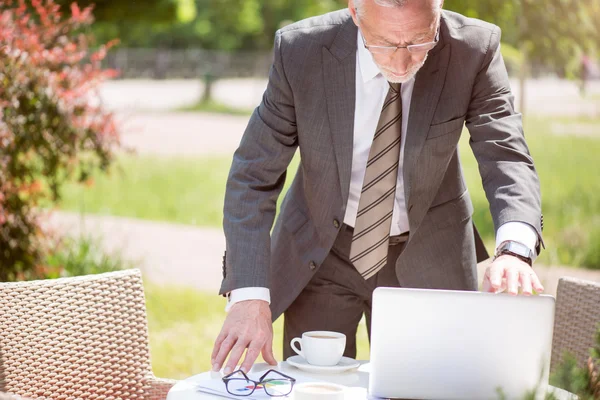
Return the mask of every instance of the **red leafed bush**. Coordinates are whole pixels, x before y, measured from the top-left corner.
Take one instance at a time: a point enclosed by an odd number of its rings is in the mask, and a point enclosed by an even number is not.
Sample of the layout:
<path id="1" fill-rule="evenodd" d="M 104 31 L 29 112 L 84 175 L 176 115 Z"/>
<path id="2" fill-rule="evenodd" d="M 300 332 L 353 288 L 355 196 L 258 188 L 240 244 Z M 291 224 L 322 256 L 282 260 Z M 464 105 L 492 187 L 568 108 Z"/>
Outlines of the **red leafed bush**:
<path id="1" fill-rule="evenodd" d="M 62 16 L 58 7 L 52 0 L 0 0 L 0 281 L 45 277 L 43 261 L 47 253 L 48 235 L 41 230 L 39 205 L 57 201 L 62 183 L 74 179 L 85 180 L 93 168 L 107 168 L 111 163 L 114 151 L 119 142 L 113 115 L 101 108 L 97 91 L 100 82 L 115 75 L 115 71 L 101 69 L 100 63 L 113 42 L 91 51 L 91 37 L 84 33 L 92 22 L 91 8 L 80 10 L 76 4 L 71 5 L 71 16 Z"/>

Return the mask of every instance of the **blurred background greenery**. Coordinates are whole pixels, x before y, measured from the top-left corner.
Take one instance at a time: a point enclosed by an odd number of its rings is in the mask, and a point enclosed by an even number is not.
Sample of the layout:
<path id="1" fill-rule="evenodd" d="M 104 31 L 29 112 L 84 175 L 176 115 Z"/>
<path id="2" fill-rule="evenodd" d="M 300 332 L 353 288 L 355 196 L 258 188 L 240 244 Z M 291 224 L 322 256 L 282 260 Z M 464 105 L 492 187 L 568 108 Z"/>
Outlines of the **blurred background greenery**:
<path id="1" fill-rule="evenodd" d="M 161 48 L 200 48 L 232 51 L 249 50 L 270 50 L 276 30 L 288 23 L 342 8 L 347 6 L 347 0 L 157 0 L 143 2 L 127 1 L 100 1 L 86 0 L 77 2 L 82 6 L 95 3 L 96 22 L 91 29 L 101 43 L 118 37 L 124 47 Z M 578 76 L 578 58 L 582 52 L 588 52 L 595 48 L 600 39 L 598 28 L 600 24 L 600 5 L 595 0 L 507 0 L 446 0 L 444 8 L 472 17 L 492 22 L 500 26 L 503 32 L 503 45 L 526 53 L 532 62 L 554 70 L 564 76 Z M 517 63 L 524 54 L 514 56 L 507 57 Z M 65 9 L 72 1 L 59 0 Z"/>
<path id="2" fill-rule="evenodd" d="M 122 156 L 111 174 L 96 173 L 92 187 L 72 183 L 64 187 L 61 209 L 79 212 L 84 206 L 87 213 L 144 219 L 199 226 L 221 228 L 226 178 L 231 161 L 230 156 L 199 158 L 161 157 L 147 156 Z M 549 119 L 531 117 L 526 123 L 527 140 L 541 180 L 545 221 L 545 243 L 548 249 L 542 252 L 537 262 L 549 265 L 570 265 L 600 270 L 600 182 L 596 175 L 599 167 L 600 139 L 567 135 L 548 139 Z M 483 191 L 476 161 L 468 145 L 468 131 L 461 138 L 460 149 L 463 167 L 475 209 L 474 220 L 489 249 L 493 248 L 495 234 L 487 200 Z M 284 193 L 290 183 L 299 162 L 298 153 L 290 165 Z M 600 124 L 600 119 L 588 122 L 591 126 Z M 596 171 L 588 175 L 582 176 L 582 171 Z M 190 185 L 190 182 L 202 182 L 202 185 Z"/>
<path id="3" fill-rule="evenodd" d="M 61 186 L 58 198 L 48 197 L 39 202 L 43 209 L 56 211 L 57 220 L 96 218 L 97 225 L 76 224 L 80 229 L 54 227 L 62 235 L 39 262 L 46 278 L 86 274 L 133 267 L 143 268 L 145 281 L 154 373 L 162 377 L 183 378 L 209 369 L 212 344 L 225 317 L 223 298 L 217 295 L 223 244 L 193 242 L 191 250 L 174 241 L 172 231 L 195 232 L 222 239 L 221 224 L 225 182 L 233 153 L 252 108 L 258 104 L 268 71 L 274 31 L 294 21 L 346 7 L 346 0 L 153 0 L 141 1 L 81 0 L 79 6 L 94 5 L 95 23 L 79 27 L 101 44 L 118 37 L 120 44 L 109 52 L 102 65 L 121 70 L 121 79 L 103 84 L 98 96 L 116 115 L 123 145 L 135 151 L 116 151 L 111 169 L 97 169 L 80 177 L 85 186 L 73 179 Z M 600 47 L 600 1 L 591 0 L 446 0 L 444 8 L 500 25 L 502 29 L 502 52 L 516 93 L 519 111 L 525 111 L 525 133 L 541 179 L 546 247 L 535 267 L 540 271 L 557 267 L 589 272 L 591 279 L 600 280 L 600 83 L 597 69 L 582 69 L 583 59 L 597 60 Z M 474 219 L 490 251 L 494 243 L 494 230 L 466 130 L 459 145 L 464 171 L 475 208 Z M 369 352 L 364 323 L 359 330 L 358 358 L 367 359 Z M 126 240 L 143 249 L 145 258 L 136 259 L 123 243 L 123 232 L 131 232 Z M 281 361 L 282 319 L 275 323 L 275 353 Z M 58 0 L 64 15 L 71 15 L 71 0 Z M 298 154 L 289 168 L 288 185 L 299 162 Z M 10 8 L 9 2 L 0 2 L 0 10 Z M 143 227 L 136 231 L 126 230 L 133 225 Z M 251 81 L 239 80 L 239 76 L 250 77 Z M 533 100 L 525 99 L 526 88 Z M 216 257 L 203 258 L 207 252 Z M 152 234 L 143 234 L 152 227 Z"/>

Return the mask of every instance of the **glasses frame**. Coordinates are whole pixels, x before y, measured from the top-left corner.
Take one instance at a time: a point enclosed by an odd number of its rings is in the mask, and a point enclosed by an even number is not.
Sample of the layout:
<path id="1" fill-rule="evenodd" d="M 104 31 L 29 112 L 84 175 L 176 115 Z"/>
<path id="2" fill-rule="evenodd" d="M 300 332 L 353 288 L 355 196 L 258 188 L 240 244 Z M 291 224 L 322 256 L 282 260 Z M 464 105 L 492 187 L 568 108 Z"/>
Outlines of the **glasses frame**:
<path id="1" fill-rule="evenodd" d="M 239 369 L 229 374 L 222 378 L 222 380 L 225 384 L 227 392 L 232 395 L 242 397 L 244 397 L 252 395 L 259 385 L 263 384 L 263 389 L 264 388 L 264 383 L 267 382 L 277 380 L 283 380 L 281 379 L 264 379 L 269 373 L 274 372 L 280 375 L 285 378 L 291 382 L 290 392 L 282 395 L 272 395 L 264 389 L 266 394 L 271 397 L 283 397 L 288 395 L 292 392 L 296 379 L 292 377 L 273 369 L 270 369 L 264 374 L 259 378 L 259 381 L 255 381 L 249 378 L 243 370 Z M 254 386 L 253 390 L 247 394 L 239 394 L 233 393 L 229 390 L 228 383 L 232 380 L 244 380 L 248 382 L 252 382 Z M 234 375 L 240 373 L 243 375 L 244 379 L 240 378 L 233 378 Z"/>
<path id="2" fill-rule="evenodd" d="M 436 46 L 439 41 L 439 29 L 438 27 L 434 41 L 418 44 L 403 46 L 384 46 L 368 45 L 361 30 L 360 34 L 365 48 L 366 49 L 375 54 L 386 54 L 391 55 L 396 53 L 400 49 L 406 49 L 409 53 L 413 54 L 427 52 L 432 50 Z M 431 45 L 431 48 L 424 50 L 422 49 Z"/>
<path id="3" fill-rule="evenodd" d="M 360 35 L 362 39 L 364 47 L 372 53 L 375 54 L 385 54 L 392 55 L 396 53 L 399 49 L 406 49 L 409 53 L 413 54 L 431 51 L 435 47 L 439 41 L 440 29 L 440 21 L 438 24 L 434 41 L 423 43 L 411 45 L 403 46 L 384 46 L 368 45 L 364 36 L 361 29 L 359 28 Z M 426 47 L 431 45 L 431 48 L 426 50 L 421 50 Z"/>

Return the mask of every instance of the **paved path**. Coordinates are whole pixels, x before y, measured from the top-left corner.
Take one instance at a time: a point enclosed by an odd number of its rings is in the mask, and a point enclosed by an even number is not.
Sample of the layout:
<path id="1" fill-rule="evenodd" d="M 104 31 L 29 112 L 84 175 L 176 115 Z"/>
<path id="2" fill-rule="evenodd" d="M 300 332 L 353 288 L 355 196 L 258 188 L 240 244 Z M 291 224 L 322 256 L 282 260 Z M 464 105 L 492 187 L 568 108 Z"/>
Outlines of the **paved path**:
<path id="1" fill-rule="evenodd" d="M 85 234 L 100 238 L 107 253 L 118 251 L 126 259 L 133 260 L 143 270 L 144 278 L 159 284 L 189 285 L 201 290 L 217 294 L 221 280 L 221 264 L 225 242 L 221 229 L 200 228 L 123 218 L 101 217 L 88 215 L 82 218 L 79 214 L 57 212 L 50 218 L 50 226 L 73 235 Z M 555 294 L 558 278 L 567 275 L 600 282 L 600 271 L 594 271 L 564 267 L 551 267 L 536 265 L 536 270 L 546 288 L 546 293 Z M 485 270 L 485 263 L 478 265 L 480 278 Z"/>
<path id="2" fill-rule="evenodd" d="M 106 105 L 113 109 L 129 111 L 136 110 L 167 111 L 194 104 L 200 99 L 203 91 L 203 84 L 198 80 L 167 80 L 163 81 L 143 80 L 118 80 L 104 83 L 101 89 L 101 96 Z M 579 93 L 579 89 L 576 82 L 552 78 L 526 80 L 526 112 L 541 115 L 600 115 L 600 80 L 591 81 L 587 89 L 587 98 L 582 98 Z M 248 109 L 253 109 L 259 104 L 267 83 L 265 79 L 229 79 L 215 82 L 213 90 L 213 98 L 217 101 L 231 106 Z M 516 107 L 519 111 L 519 85 L 517 80 L 511 78 L 511 87 L 515 96 Z"/>
<path id="3" fill-rule="evenodd" d="M 60 232 L 76 237 L 83 235 L 98 239 L 107 253 L 117 253 L 133 263 L 143 271 L 144 278 L 156 283 L 165 284 L 187 285 L 205 291 L 217 294 L 220 286 L 222 274 L 221 269 L 222 257 L 226 242 L 220 229 L 201 228 L 126 218 L 87 215 L 83 216 L 75 213 L 55 212 L 50 217 L 48 226 Z"/>
<path id="4" fill-rule="evenodd" d="M 128 111 L 132 110 L 165 111 L 192 105 L 198 102 L 203 92 L 203 83 L 199 80 L 151 80 L 138 79 L 134 80 L 114 80 L 103 83 L 100 89 L 100 95 L 105 104 L 111 109 Z M 213 91 L 214 100 L 234 107 L 252 109 L 257 106 L 266 87 L 266 79 L 231 79 L 218 81 L 214 84 Z"/>
<path id="5" fill-rule="evenodd" d="M 200 113 L 190 113 L 172 112 L 174 108 L 192 104 L 198 99 L 202 91 L 201 82 L 192 80 L 158 81 L 114 81 L 105 83 L 101 92 L 105 103 L 117 112 L 122 134 L 122 144 L 141 153 L 172 156 L 215 155 L 225 155 L 230 156 L 237 146 L 248 121 L 248 116 L 234 116 Z M 528 112 L 543 115 L 593 115 L 600 116 L 600 81 L 591 82 L 588 92 L 590 97 L 581 99 L 577 85 L 573 82 L 554 79 L 528 80 Z M 264 80 L 239 79 L 220 81 L 215 85 L 215 97 L 218 101 L 234 106 L 252 109 L 259 103 L 266 84 Z M 600 138 L 600 129 L 594 124 L 572 124 L 554 123 L 551 128 L 551 133 L 561 135 L 566 133 Z M 518 83 L 513 81 L 513 86 L 518 93 Z"/>
<path id="6" fill-rule="evenodd" d="M 138 153 L 165 156 L 205 156 L 224 155 L 231 156 L 238 145 L 248 122 L 248 117 L 229 116 L 201 113 L 131 113 L 119 112 L 118 116 L 119 126 L 122 132 L 121 141 L 125 148 L 132 149 Z"/>

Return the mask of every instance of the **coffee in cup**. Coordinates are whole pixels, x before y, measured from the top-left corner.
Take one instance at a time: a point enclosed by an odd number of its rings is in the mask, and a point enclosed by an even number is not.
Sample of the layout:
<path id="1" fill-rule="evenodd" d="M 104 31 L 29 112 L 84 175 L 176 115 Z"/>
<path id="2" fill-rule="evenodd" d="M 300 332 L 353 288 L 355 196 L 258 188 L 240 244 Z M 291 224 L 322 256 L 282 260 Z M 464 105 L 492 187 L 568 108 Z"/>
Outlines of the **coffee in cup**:
<path id="1" fill-rule="evenodd" d="M 295 338 L 291 340 L 290 345 L 295 352 L 306 360 L 309 364 L 317 366 L 333 366 L 338 364 L 343 355 L 346 344 L 346 336 L 341 333 L 330 331 L 312 331 L 303 333 L 302 338 Z M 297 348 L 295 343 L 300 343 L 301 349 Z"/>
<path id="2" fill-rule="evenodd" d="M 341 385 L 325 382 L 312 382 L 308 383 L 296 384 L 293 391 L 293 400 L 343 400 L 345 393 L 345 387 Z"/>

